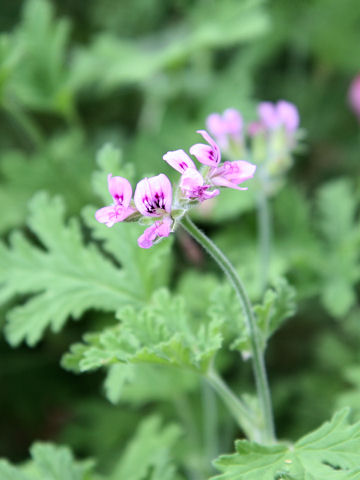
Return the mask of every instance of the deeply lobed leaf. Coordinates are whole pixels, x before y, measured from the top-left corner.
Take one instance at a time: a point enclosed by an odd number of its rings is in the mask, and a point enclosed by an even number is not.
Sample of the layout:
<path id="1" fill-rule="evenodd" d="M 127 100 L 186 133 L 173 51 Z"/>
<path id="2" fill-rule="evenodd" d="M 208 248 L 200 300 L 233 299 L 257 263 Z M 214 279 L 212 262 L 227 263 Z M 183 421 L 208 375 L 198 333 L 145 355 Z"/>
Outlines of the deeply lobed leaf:
<path id="1" fill-rule="evenodd" d="M 215 461 L 215 465 L 222 473 L 214 478 L 214 480 L 278 480 L 282 479 L 301 480 L 347 480 L 360 478 L 360 422 L 350 426 L 348 421 L 349 409 L 345 409 L 336 413 L 331 420 L 313 432 L 303 437 L 292 446 L 283 445 L 265 446 L 243 440 L 236 441 L 236 453 L 232 455 L 224 455 Z"/>

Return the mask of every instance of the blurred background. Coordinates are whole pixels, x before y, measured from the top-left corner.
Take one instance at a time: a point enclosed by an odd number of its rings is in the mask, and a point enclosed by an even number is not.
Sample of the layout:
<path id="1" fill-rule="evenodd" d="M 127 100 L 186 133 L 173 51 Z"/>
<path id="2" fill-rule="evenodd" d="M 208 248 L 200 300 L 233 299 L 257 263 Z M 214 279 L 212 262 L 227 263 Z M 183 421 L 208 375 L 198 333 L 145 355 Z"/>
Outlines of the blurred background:
<path id="1" fill-rule="evenodd" d="M 0 28 L 0 228 L 5 244 L 14 228 L 31 235 L 26 225 L 28 202 L 39 189 L 63 196 L 68 216 L 79 216 L 85 205 L 103 206 L 92 189 L 91 176 L 96 166 L 96 151 L 107 141 L 122 149 L 122 160 L 133 165 L 136 178 L 162 171 L 171 176 L 174 172 L 160 160 L 167 150 L 186 149 L 198 139 L 194 131 L 205 126 L 206 115 L 232 107 L 239 109 L 248 122 L 255 118 L 258 101 L 285 99 L 297 105 L 306 137 L 286 185 L 271 202 L 275 227 L 272 275 L 285 274 L 298 291 L 298 314 L 275 336 L 267 355 L 280 437 L 295 438 L 327 419 L 338 405 L 354 405 L 353 415 L 360 418 L 359 319 L 357 282 L 359 278 L 359 229 L 358 224 L 360 125 L 347 100 L 350 83 L 360 71 L 360 4 L 358 0 L 302 0 L 294 3 L 284 0 L 172 0 L 1 0 Z M 63 370 L 59 364 L 62 353 L 87 330 L 99 328 L 111 318 L 91 311 L 56 334 L 49 332 L 38 346 L 11 348 L 3 336 L 0 343 L 0 455 L 17 462 L 27 457 L 29 445 L 35 440 L 49 440 L 70 445 L 78 455 L 97 456 L 100 469 L 107 470 L 120 446 L 127 442 L 143 413 L 160 410 L 165 418 L 174 418 L 171 407 L 164 401 L 131 392 L 117 407 L 108 402 L 103 394 L 101 372 L 79 377 Z M 210 217 L 199 214 L 198 221 L 241 267 L 251 286 L 253 264 L 256 254 L 256 229 L 251 201 L 236 199 L 230 191 Z M 176 288 L 196 288 L 197 281 L 182 280 L 184 268 L 175 261 L 184 258 L 181 241 L 176 243 L 172 282 Z M 25 299 L 15 297 L 1 306 L 1 326 L 6 322 L 6 310 Z M 230 382 L 235 374 L 224 357 L 224 372 Z M 199 260 L 203 271 L 216 270 L 204 257 Z M 245 366 L 243 384 L 252 380 Z M 0 283 L 6 283 L 6 269 L 0 275 Z M 189 259 L 186 268 L 193 268 Z"/>

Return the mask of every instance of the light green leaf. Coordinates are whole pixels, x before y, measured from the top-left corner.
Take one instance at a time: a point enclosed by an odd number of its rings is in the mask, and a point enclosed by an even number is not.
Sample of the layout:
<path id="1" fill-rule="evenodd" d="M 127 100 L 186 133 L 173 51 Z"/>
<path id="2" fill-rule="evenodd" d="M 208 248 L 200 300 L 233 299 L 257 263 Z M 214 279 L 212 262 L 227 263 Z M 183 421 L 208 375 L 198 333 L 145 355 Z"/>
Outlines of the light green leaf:
<path id="1" fill-rule="evenodd" d="M 104 385 L 106 395 L 110 402 L 117 403 L 121 400 L 123 402 L 128 402 L 132 404 L 143 404 L 150 401 L 169 400 L 176 401 L 179 396 L 185 392 L 191 391 L 198 387 L 199 377 L 191 372 L 161 365 L 147 364 L 129 364 L 117 363 L 109 367 Z M 172 382 L 176 374 L 176 383 Z M 156 384 L 156 389 L 153 388 Z"/>
<path id="2" fill-rule="evenodd" d="M 261 1 L 247 1 L 239 2 L 232 0 L 223 0 L 221 4 L 215 3 L 194 8 L 189 19 L 172 31 L 172 36 L 167 31 L 162 33 L 155 41 L 151 38 L 146 41 L 136 42 L 117 38 L 107 33 L 100 34 L 94 40 L 90 47 L 80 49 L 75 53 L 72 71 L 72 82 L 75 86 L 86 84 L 94 85 L 100 92 L 112 90 L 120 85 L 147 82 L 160 72 L 170 70 L 200 52 L 233 45 L 247 41 L 264 33 L 268 25 L 268 20 Z"/>
<path id="3" fill-rule="evenodd" d="M 53 111 L 63 115 L 68 118 L 72 116 L 74 107 L 73 100 L 73 93 L 69 85 L 69 70 L 66 66 L 67 45 L 70 33 L 69 22 L 63 19 L 55 20 L 54 9 L 50 1 L 42 0 L 29 0 L 24 5 L 22 22 L 15 33 L 16 40 L 23 52 L 22 58 L 18 69 L 14 73 L 11 86 L 16 98 L 28 107 L 38 110 Z"/>
<path id="4" fill-rule="evenodd" d="M 291 446 L 282 445 L 264 446 L 255 443 L 242 440 L 236 442 L 236 453 L 232 455 L 224 455 L 215 461 L 215 465 L 222 473 L 214 478 L 214 480 L 277 480 L 283 479 L 290 480 L 347 480 L 360 478 L 360 422 L 353 425 L 349 424 L 347 419 L 349 412 L 347 408 L 336 413 L 332 419 L 313 432 L 305 436 Z"/>
<path id="5" fill-rule="evenodd" d="M 344 179 L 340 179 L 328 183 L 319 190 L 317 199 L 318 213 L 318 225 L 323 238 L 324 249 L 327 253 L 321 264 L 321 275 L 323 279 L 323 287 L 321 297 L 323 304 L 332 315 L 339 318 L 343 317 L 355 303 L 356 299 L 354 285 L 360 277 L 359 259 L 360 235 L 360 229 L 356 214 L 358 202 L 351 181 Z"/>
<path id="6" fill-rule="evenodd" d="M 267 290 L 265 294 L 263 304 L 253 306 L 261 336 L 261 347 L 265 349 L 269 338 L 282 324 L 286 320 L 294 314 L 296 309 L 295 300 L 295 290 L 288 283 L 286 279 L 281 278 L 274 282 L 274 287 Z M 241 336 L 233 342 L 232 347 L 238 349 L 245 354 L 251 351 L 250 340 L 245 327 Z"/>
<path id="7" fill-rule="evenodd" d="M 173 469 L 169 462 L 169 455 L 171 450 L 179 439 L 180 431 L 176 425 L 171 425 L 164 427 L 161 426 L 161 420 L 157 417 L 153 416 L 146 419 L 141 423 L 134 437 L 128 445 L 122 457 L 111 475 L 109 480 L 117 480 L 121 479 L 132 480 L 144 480 L 153 468 L 151 480 L 159 480 L 172 479 Z M 166 474 L 165 478 L 159 477 L 161 470 Z"/>
<path id="8" fill-rule="evenodd" d="M 121 321 L 119 325 L 105 330 L 99 333 L 89 334 L 84 337 L 84 343 L 72 345 L 70 352 L 63 357 L 63 367 L 79 371 L 86 371 L 118 363 L 145 363 L 184 367 L 201 372 L 206 371 L 212 358 L 221 346 L 222 339 L 221 330 L 221 321 L 213 319 L 206 323 L 202 322 L 197 325 L 189 316 L 184 299 L 180 297 L 172 297 L 167 290 L 161 289 L 154 294 L 150 303 L 139 312 L 130 306 L 118 311 L 118 316 Z"/>
<path id="9" fill-rule="evenodd" d="M 136 282 L 132 282 L 133 274 L 132 269 L 135 268 L 137 278 L 141 278 L 141 271 L 147 279 L 153 272 L 151 264 L 146 258 L 140 265 L 133 266 L 130 258 L 126 259 L 125 269 L 120 269 L 104 257 L 94 245 L 85 245 L 83 239 L 79 223 L 73 219 L 66 224 L 64 222 L 65 215 L 63 202 L 59 198 L 51 199 L 44 193 L 40 193 L 31 201 L 28 225 L 32 233 L 37 237 L 42 247 L 36 246 L 20 232 L 14 232 L 10 239 L 10 247 L 0 244 L 0 299 L 2 304 L 17 295 L 31 296 L 22 305 L 14 307 L 7 316 L 6 336 L 13 346 L 24 340 L 30 345 L 37 343 L 49 325 L 53 331 L 59 331 L 69 317 L 78 318 L 87 310 L 92 308 L 115 312 L 121 305 L 141 305 L 146 299 L 146 295 Z M 121 238 L 122 248 L 126 251 L 139 247 L 126 245 L 127 241 L 135 242 L 134 238 Z M 148 259 L 156 255 L 156 251 L 148 253 Z M 118 232 L 114 229 L 112 235 L 118 236 Z M 108 229 L 102 225 L 104 232 Z"/>
<path id="10" fill-rule="evenodd" d="M 51 139 L 40 149 L 32 154 L 26 154 L 18 150 L 2 151 L 0 171 L 3 182 L 0 191 L 0 203 L 7 206 L 2 209 L 2 214 L 0 218 L 0 231 L 5 231 L 11 228 L 20 226 L 25 222 L 27 214 L 26 204 L 35 193 L 43 189 L 45 184 L 48 192 L 53 195 L 61 194 L 65 201 L 67 208 L 70 213 L 78 212 L 85 205 L 92 201 L 94 197 L 91 187 L 91 177 L 94 167 L 92 154 L 83 135 L 78 130 L 74 130 L 70 133 L 55 136 Z"/>
<path id="11" fill-rule="evenodd" d="M 35 443 L 30 449 L 32 461 L 21 467 L 15 467 L 6 461 L 0 461 L 0 476 L 1 480 L 88 480 L 95 478 L 90 473 L 93 467 L 93 462 L 89 461 L 83 462 L 76 462 L 70 450 L 66 447 L 57 446 L 46 443 Z"/>

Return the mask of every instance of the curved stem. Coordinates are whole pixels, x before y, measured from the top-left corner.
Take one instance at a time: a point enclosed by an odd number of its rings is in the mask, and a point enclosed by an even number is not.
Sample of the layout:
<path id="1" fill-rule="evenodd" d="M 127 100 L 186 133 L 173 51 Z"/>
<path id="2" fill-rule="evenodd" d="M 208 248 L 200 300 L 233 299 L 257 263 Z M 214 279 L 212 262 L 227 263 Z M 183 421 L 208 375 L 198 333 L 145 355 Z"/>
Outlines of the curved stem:
<path id="1" fill-rule="evenodd" d="M 265 443 L 272 443 L 275 437 L 274 430 L 273 417 L 271 401 L 263 354 L 260 344 L 259 333 L 256 324 L 251 304 L 244 287 L 235 269 L 228 259 L 216 245 L 200 230 L 196 226 L 186 215 L 181 220 L 182 225 L 195 240 L 199 242 L 214 259 L 226 274 L 232 285 L 235 291 L 242 308 L 250 338 L 252 351 L 252 361 L 256 384 L 257 393 L 262 413 L 263 434 L 261 439 Z"/>
<path id="2" fill-rule="evenodd" d="M 260 262 L 260 281 L 261 293 L 263 294 L 267 286 L 269 274 L 271 239 L 271 224 L 269 204 L 266 194 L 263 189 L 260 189 L 258 193 L 257 204 L 258 232 L 259 240 Z"/>
<path id="3" fill-rule="evenodd" d="M 247 407 L 233 392 L 216 372 L 211 369 L 206 376 L 206 378 L 210 384 L 223 400 L 233 417 L 249 439 L 253 441 L 261 441 L 261 433 L 258 428 L 256 419 L 254 418 L 252 413 Z"/>

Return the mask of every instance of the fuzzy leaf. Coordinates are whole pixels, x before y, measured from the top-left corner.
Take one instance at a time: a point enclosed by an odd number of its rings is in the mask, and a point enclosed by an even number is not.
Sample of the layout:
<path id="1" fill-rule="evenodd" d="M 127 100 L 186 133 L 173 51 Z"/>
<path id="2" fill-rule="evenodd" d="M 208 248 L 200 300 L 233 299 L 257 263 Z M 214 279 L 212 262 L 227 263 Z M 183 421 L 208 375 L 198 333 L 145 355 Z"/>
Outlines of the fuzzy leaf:
<path id="1" fill-rule="evenodd" d="M 89 480 L 94 477 L 88 475 L 93 466 L 93 462 L 76 462 L 71 452 L 68 448 L 45 443 L 35 443 L 30 450 L 33 461 L 23 467 L 15 467 L 5 460 L 0 461 L 0 476 L 1 480 Z"/>
<path id="2" fill-rule="evenodd" d="M 261 334 L 261 340 L 262 348 L 265 349 L 268 340 L 275 331 L 281 326 L 283 322 L 294 314 L 296 309 L 295 300 L 295 291 L 284 278 L 280 278 L 275 283 L 274 287 L 267 290 L 265 294 L 263 303 L 254 307 L 257 320 L 257 324 Z M 250 340 L 244 328 L 244 334 L 240 337 L 232 344 L 232 348 L 236 348 L 245 353 L 250 351 Z"/>
<path id="3" fill-rule="evenodd" d="M 281 445 L 265 446 L 243 440 L 236 441 L 236 454 L 222 456 L 215 461 L 215 466 L 223 473 L 213 478 L 216 480 L 278 480 L 283 479 L 290 480 L 354 480 L 360 477 L 360 422 L 353 425 L 348 424 L 349 409 L 345 409 L 336 413 L 332 419 L 313 432 L 303 437 L 292 446 Z"/>
<path id="4" fill-rule="evenodd" d="M 44 193 L 40 193 L 31 201 L 28 227 L 41 243 L 40 247 L 36 246 L 20 232 L 15 232 L 10 239 L 10 247 L 0 243 L 0 301 L 4 303 L 17 295 L 25 295 L 29 296 L 26 302 L 13 308 L 7 316 L 8 322 L 5 330 L 8 341 L 14 346 L 24 340 L 30 345 L 36 344 L 48 326 L 54 331 L 59 331 L 69 317 L 78 318 L 87 310 L 93 308 L 109 311 L 115 311 L 122 305 L 141 305 L 146 299 L 151 285 L 147 285 L 147 292 L 139 288 L 138 283 L 132 281 L 134 268 L 139 279 L 142 273 L 146 279 L 153 273 L 151 260 L 157 251 L 147 252 L 147 256 L 140 265 L 131 263 L 134 257 L 127 258 L 125 268 L 121 270 L 104 257 L 94 245 L 85 246 L 79 223 L 73 219 L 66 224 L 64 222 L 65 215 L 63 202 L 59 198 L 51 199 Z M 130 235 L 121 239 L 124 251 L 135 249 L 137 245 L 128 246 L 127 241 L 135 241 Z M 112 234 L 117 238 L 119 234 L 114 228 Z M 108 229 L 102 225 L 104 232 Z M 145 271 L 149 268 L 152 272 Z"/>
<path id="5" fill-rule="evenodd" d="M 117 480 L 121 479 L 132 480 L 142 480 L 146 478 L 152 468 L 158 472 L 162 470 L 166 473 L 165 478 L 174 478 L 168 475 L 174 471 L 169 462 L 169 453 L 179 438 L 180 434 L 179 428 L 175 425 L 170 425 L 162 428 L 160 419 L 154 415 L 144 420 L 140 425 L 134 437 L 127 446 L 125 451 L 110 477 L 110 480 Z M 160 477 L 153 472 L 153 479 L 160 480 Z"/>
<path id="6" fill-rule="evenodd" d="M 360 229 L 356 214 L 358 202 L 352 186 L 349 180 L 341 179 L 327 183 L 321 188 L 318 194 L 318 205 L 319 221 L 318 225 L 323 237 L 324 249 L 327 253 L 322 264 L 321 272 L 323 280 L 322 301 L 329 312 L 336 317 L 343 317 L 349 310 L 356 300 L 354 285 L 360 277 L 360 270 L 359 265 Z"/>
<path id="7" fill-rule="evenodd" d="M 145 363 L 184 367 L 197 371 L 205 372 L 212 357 L 221 346 L 222 338 L 220 330 L 221 324 L 218 320 L 212 320 L 207 324 L 194 325 L 189 316 L 184 299 L 180 297 L 172 297 L 164 288 L 154 294 L 151 302 L 139 312 L 131 307 L 124 308 L 117 313 L 121 323 L 117 326 L 106 329 L 99 333 L 85 335 L 83 344 L 76 344 L 71 347 L 71 351 L 63 357 L 63 367 L 78 371 L 85 371 L 118 363 Z"/>

